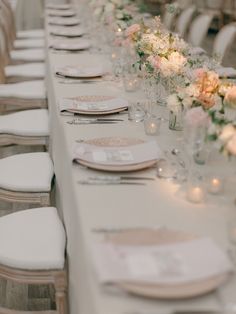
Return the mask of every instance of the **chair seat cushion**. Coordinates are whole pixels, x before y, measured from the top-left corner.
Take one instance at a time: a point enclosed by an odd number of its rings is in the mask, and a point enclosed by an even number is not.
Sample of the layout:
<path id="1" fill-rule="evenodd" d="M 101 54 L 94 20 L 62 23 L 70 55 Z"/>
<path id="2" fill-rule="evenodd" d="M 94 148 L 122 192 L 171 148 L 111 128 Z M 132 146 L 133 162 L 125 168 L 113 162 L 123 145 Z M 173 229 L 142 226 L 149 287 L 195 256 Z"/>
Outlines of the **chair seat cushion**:
<path id="1" fill-rule="evenodd" d="M 53 176 L 54 171 L 52 162 L 50 157 L 47 152 L 37 152 L 35 153 L 30 153 L 13 155 L 2 159 L 0 159 L 0 188 L 7 190 L 13 191 L 24 192 L 49 192 L 51 188 L 51 183 Z"/>
<path id="2" fill-rule="evenodd" d="M 16 36 L 18 39 L 35 38 L 43 38 L 45 37 L 45 33 L 43 29 L 35 29 L 31 30 L 22 30 L 17 32 Z"/>
<path id="3" fill-rule="evenodd" d="M 39 270 L 62 269 L 64 265 L 65 246 L 66 240 L 65 232 L 62 224 L 58 216 L 57 209 L 53 207 L 43 207 L 41 208 L 29 209 L 4 216 L 0 218 L 0 264 L 16 268 L 27 270 Z"/>
<path id="4" fill-rule="evenodd" d="M 0 115 L 0 134 L 11 134 L 21 136 L 49 136 L 49 124 L 48 109 L 35 109 L 33 110 L 26 110 L 5 115 Z"/>
<path id="5" fill-rule="evenodd" d="M 44 49 L 24 49 L 22 50 L 14 50 L 10 52 L 10 56 L 11 60 L 15 61 L 18 60 L 35 62 L 36 61 L 44 61 L 45 59 L 45 53 Z"/>
<path id="6" fill-rule="evenodd" d="M 11 98 L 30 99 L 46 99 L 46 93 L 45 84 L 43 80 L 36 80 L 34 81 L 30 81 L 11 84 L 0 84 L 0 98 Z"/>
<path id="7" fill-rule="evenodd" d="M 19 76 L 27 77 L 44 78 L 45 76 L 45 64 L 43 63 L 29 63 L 29 64 L 6 66 L 5 69 L 5 73 L 6 77 L 10 77 Z"/>
<path id="8" fill-rule="evenodd" d="M 20 49 L 29 48 L 41 48 L 45 47 L 45 40 L 40 38 L 38 39 L 16 39 L 13 44 L 14 48 Z"/>

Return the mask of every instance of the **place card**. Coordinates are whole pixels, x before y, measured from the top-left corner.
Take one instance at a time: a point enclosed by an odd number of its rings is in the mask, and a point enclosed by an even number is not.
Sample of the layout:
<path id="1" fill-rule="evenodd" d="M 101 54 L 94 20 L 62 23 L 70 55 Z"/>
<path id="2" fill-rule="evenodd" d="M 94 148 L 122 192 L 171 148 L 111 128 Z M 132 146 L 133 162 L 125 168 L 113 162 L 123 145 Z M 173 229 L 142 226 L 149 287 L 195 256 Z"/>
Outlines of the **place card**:
<path id="1" fill-rule="evenodd" d="M 96 151 L 92 152 L 93 158 L 94 161 L 99 163 L 100 162 L 126 162 L 134 160 L 133 156 L 131 152 L 132 151 L 126 150 L 110 151 L 108 150 L 104 151 L 98 150 L 100 151 Z"/>

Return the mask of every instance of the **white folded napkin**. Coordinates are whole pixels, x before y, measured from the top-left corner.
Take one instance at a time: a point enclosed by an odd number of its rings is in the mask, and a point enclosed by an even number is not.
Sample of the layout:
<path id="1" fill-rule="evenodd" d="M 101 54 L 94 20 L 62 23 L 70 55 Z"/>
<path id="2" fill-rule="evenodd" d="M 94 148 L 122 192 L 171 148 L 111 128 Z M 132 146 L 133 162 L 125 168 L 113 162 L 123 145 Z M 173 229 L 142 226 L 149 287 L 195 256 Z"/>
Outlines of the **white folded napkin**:
<path id="1" fill-rule="evenodd" d="M 93 249 L 93 259 L 99 279 L 102 283 L 117 282 L 122 281 L 141 282 L 172 285 L 170 284 L 183 284 L 206 279 L 214 276 L 232 271 L 233 267 L 230 261 L 224 252 L 209 238 L 197 238 L 199 239 L 174 244 L 151 246 L 123 246 L 115 245 L 109 242 L 99 242 L 94 244 Z"/>
<path id="2" fill-rule="evenodd" d="M 78 111 L 79 112 L 87 111 L 91 112 L 103 112 L 110 111 L 122 108 L 127 108 L 128 106 L 128 101 L 124 99 L 120 98 L 114 98 L 102 101 L 81 101 L 76 99 L 70 98 L 63 98 L 58 101 L 60 109 L 61 112 L 65 111 L 74 112 Z"/>
<path id="3" fill-rule="evenodd" d="M 74 150 L 73 160 L 82 160 L 97 164 L 110 165 L 118 166 L 123 165 L 130 165 L 142 163 L 149 161 L 154 161 L 161 157 L 161 150 L 157 145 L 155 141 L 151 141 L 143 143 L 134 145 L 119 147 L 103 147 L 90 144 L 82 143 L 77 144 Z"/>

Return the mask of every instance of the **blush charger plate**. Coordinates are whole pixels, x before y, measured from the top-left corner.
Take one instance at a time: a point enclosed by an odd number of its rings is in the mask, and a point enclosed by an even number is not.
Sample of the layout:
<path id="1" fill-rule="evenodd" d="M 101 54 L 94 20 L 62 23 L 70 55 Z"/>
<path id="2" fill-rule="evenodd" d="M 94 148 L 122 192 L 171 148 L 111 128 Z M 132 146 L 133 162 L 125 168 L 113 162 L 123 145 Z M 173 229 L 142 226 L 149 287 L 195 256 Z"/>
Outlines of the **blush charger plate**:
<path id="1" fill-rule="evenodd" d="M 124 281 L 117 283 L 117 286 L 129 293 L 143 297 L 159 299 L 182 299 L 200 296 L 210 292 L 216 289 L 228 279 L 229 279 L 229 273 L 224 273 L 219 275 L 196 281 L 183 284 L 151 284 L 143 282 L 132 282 Z M 197 238 L 196 236 L 182 232 L 164 228 L 154 229 L 136 229 L 106 234 L 104 239 L 117 245 L 133 245 L 131 246 L 140 245 L 163 245 L 189 241 Z"/>

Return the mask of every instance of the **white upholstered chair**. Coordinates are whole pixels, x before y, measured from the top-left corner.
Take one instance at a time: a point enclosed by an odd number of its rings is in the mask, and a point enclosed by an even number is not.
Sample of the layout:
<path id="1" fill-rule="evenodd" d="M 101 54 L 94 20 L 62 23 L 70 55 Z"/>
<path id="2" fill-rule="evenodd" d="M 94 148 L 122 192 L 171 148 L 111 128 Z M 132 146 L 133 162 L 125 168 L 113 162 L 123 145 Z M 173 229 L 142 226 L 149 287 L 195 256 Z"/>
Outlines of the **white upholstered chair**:
<path id="1" fill-rule="evenodd" d="M 22 38 L 22 32 L 21 34 L 21 38 L 17 39 L 17 35 L 15 23 L 15 17 L 10 4 L 8 0 L 0 0 L 1 10 L 1 19 L 5 29 L 8 34 L 10 35 L 11 41 L 12 46 L 16 46 L 16 48 L 37 48 L 41 47 L 41 48 L 45 46 L 44 37 L 45 36 L 39 36 L 43 34 L 42 33 L 41 30 L 37 30 L 36 35 L 39 35 L 38 36 L 31 38 L 33 37 L 27 37 Z M 32 31 L 31 34 L 32 36 Z"/>
<path id="2" fill-rule="evenodd" d="M 24 39 L 15 39 L 17 35 L 15 31 L 14 20 L 14 15 L 12 18 L 11 14 L 7 14 L 8 11 L 4 12 L 1 8 L 0 13 L 0 20 L 1 32 L 4 32 L 4 34 L 0 36 L 5 38 L 4 50 L 2 47 L 2 53 L 6 54 L 8 58 L 5 58 L 5 64 L 11 63 L 15 64 L 25 62 L 36 62 L 45 61 L 44 40 L 45 39 L 36 37 L 36 39 L 32 38 Z M 0 0 L 0 6 L 4 4 L 8 0 Z M 36 32 L 40 35 L 40 30 Z M 30 35 L 30 30 L 29 33 Z"/>
<path id="3" fill-rule="evenodd" d="M 0 84 L 0 112 L 9 112 L 13 110 L 31 109 L 36 108 L 47 108 L 47 99 L 45 86 L 44 81 L 40 80 L 39 81 L 31 81 L 23 82 L 12 84 Z"/>
<path id="4" fill-rule="evenodd" d="M 49 285 L 53 285 L 55 289 L 55 293 L 56 309 L 45 310 L 36 312 L 30 311 L 17 311 L 17 309 L 7 309 L 0 306 L 0 313 L 5 314 L 39 313 L 42 314 L 67 314 L 67 273 L 65 265 L 65 253 L 66 237 L 64 229 L 57 212 L 57 209 L 53 207 L 44 207 L 25 210 L 4 216 L 0 218 L 0 277 L 11 281 L 23 284 L 30 284 L 39 285 L 44 284 Z"/>
<path id="5" fill-rule="evenodd" d="M 17 203 L 39 204 L 42 206 L 46 206 L 50 205 L 50 194 L 52 181 L 54 174 L 53 164 L 48 152 L 35 152 L 33 153 L 18 154 L 0 159 L 0 199 L 8 202 Z"/>
<path id="6" fill-rule="evenodd" d="M 226 1 L 222 0 L 206 0 L 206 11 L 214 16 L 215 20 L 216 18 L 218 22 L 218 30 L 219 28 L 220 30 L 224 23 L 224 16 L 223 12 L 224 2 Z"/>
<path id="7" fill-rule="evenodd" d="M 223 60 L 226 54 L 232 45 L 233 45 L 236 34 L 236 25 L 235 23 L 231 23 L 229 24 L 224 26 L 217 34 L 213 44 L 213 53 L 212 51 L 213 56 L 217 57 L 218 60 L 221 61 Z"/>
<path id="8" fill-rule="evenodd" d="M 201 14 L 195 18 L 190 27 L 189 33 L 188 36 L 188 41 L 192 46 L 196 47 L 201 45 L 204 39 L 207 34 L 209 28 L 213 18 L 213 15 L 209 14 Z"/>
<path id="9" fill-rule="evenodd" d="M 0 115 L 0 146 L 13 145 L 41 145 L 45 146 L 48 144 L 49 132 L 49 124 L 48 109 L 34 109 L 32 110 L 25 110 L 12 113 L 4 115 Z"/>
<path id="10" fill-rule="evenodd" d="M 3 67 L 4 69 L 6 80 L 8 82 L 15 82 L 36 79 L 41 79 L 45 77 L 45 62 L 33 62 L 24 64 L 8 65 L 11 61 L 11 55 L 15 61 L 17 61 L 17 58 L 25 59 L 31 53 L 26 51 L 25 56 L 23 58 L 24 52 L 19 51 L 14 53 L 12 55 L 8 44 L 9 40 L 6 35 L 3 29 L 0 24 L 0 67 Z M 44 52 L 40 52 L 36 51 L 32 60 L 33 61 L 39 61 L 43 57 L 44 59 Z M 36 58 L 39 57 L 39 60 Z"/>
<path id="11" fill-rule="evenodd" d="M 175 21 L 175 20 L 179 12 L 179 5 L 177 1 L 173 2 L 171 5 L 172 10 L 168 9 L 171 7 L 167 4 L 165 7 L 165 10 L 162 19 L 162 21 L 165 27 L 169 30 L 171 30 L 173 28 Z"/>
<path id="12" fill-rule="evenodd" d="M 188 7 L 182 11 L 178 18 L 176 22 L 176 32 L 182 37 L 184 37 L 186 33 L 193 16 L 194 13 L 196 9 L 196 7 L 197 6 L 193 5 L 189 7 Z"/>

